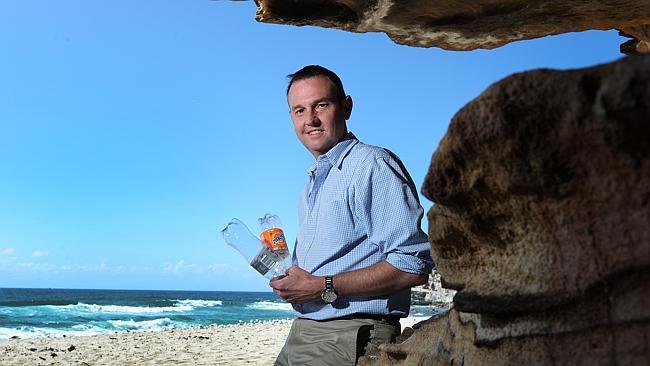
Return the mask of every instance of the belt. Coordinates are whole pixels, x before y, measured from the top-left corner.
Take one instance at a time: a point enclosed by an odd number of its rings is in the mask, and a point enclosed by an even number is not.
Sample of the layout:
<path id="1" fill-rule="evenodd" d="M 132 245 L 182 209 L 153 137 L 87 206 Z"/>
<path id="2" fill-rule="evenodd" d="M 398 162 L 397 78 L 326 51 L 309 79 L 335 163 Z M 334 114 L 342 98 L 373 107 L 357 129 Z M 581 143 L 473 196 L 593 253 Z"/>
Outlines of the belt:
<path id="1" fill-rule="evenodd" d="M 388 323 L 395 323 L 399 322 L 400 317 L 397 315 L 378 314 L 358 313 L 354 313 L 349 315 L 328 320 L 344 320 L 363 319 L 367 319 L 387 322 Z"/>

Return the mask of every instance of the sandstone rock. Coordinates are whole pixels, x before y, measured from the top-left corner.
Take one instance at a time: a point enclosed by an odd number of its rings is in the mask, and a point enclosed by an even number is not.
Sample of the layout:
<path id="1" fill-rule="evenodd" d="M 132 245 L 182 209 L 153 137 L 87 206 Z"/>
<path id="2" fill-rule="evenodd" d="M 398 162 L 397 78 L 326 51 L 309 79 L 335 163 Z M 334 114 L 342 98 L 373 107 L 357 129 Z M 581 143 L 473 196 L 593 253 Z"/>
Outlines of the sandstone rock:
<path id="1" fill-rule="evenodd" d="M 429 213 L 431 242 L 437 266 L 448 286 L 462 291 L 455 298 L 456 307 L 461 311 L 502 312 L 542 310 L 576 298 L 590 289 L 623 275 L 650 268 L 650 80 L 650 57 L 636 56 L 608 65 L 582 70 L 565 72 L 542 70 L 514 75 L 492 86 L 457 114 L 434 156 L 423 189 L 423 194 L 438 204 Z"/>
<path id="2" fill-rule="evenodd" d="M 455 365 L 641 365 L 650 363 L 650 55 L 630 57 L 605 65 L 582 70 L 562 71 L 540 70 L 517 74 L 496 83 L 457 113 L 433 158 L 422 193 L 437 204 L 429 211 L 431 252 L 446 285 L 459 290 L 454 300 L 454 309 L 441 317 L 427 321 L 403 343 L 383 346 L 363 359 L 362 364 Z"/>
<path id="3" fill-rule="evenodd" d="M 588 330 L 574 333 L 548 334 L 536 336 L 509 337 L 495 344 L 484 346 L 474 345 L 476 324 L 482 320 L 477 315 L 460 313 L 452 309 L 449 313 L 437 318 L 433 318 L 419 324 L 419 328 L 403 343 L 381 345 L 370 355 L 361 358 L 358 365 L 417 365 L 421 366 L 478 365 L 518 366 L 525 365 L 550 365 L 585 366 L 612 365 L 629 366 L 648 365 L 650 358 L 648 337 L 650 333 L 650 328 L 647 323 L 596 326 Z"/>
<path id="4" fill-rule="evenodd" d="M 650 53 L 650 25 L 644 25 L 646 26 L 631 27 L 621 30 L 619 33 L 632 39 L 626 42 L 621 45 L 621 52 L 626 54 L 645 53 Z"/>
<path id="5" fill-rule="evenodd" d="M 395 43 L 421 47 L 438 47 L 450 50 L 470 50 L 478 48 L 495 48 L 513 41 L 536 38 L 556 34 L 594 29 L 602 30 L 621 29 L 642 42 L 640 51 L 649 40 L 647 33 L 637 31 L 640 27 L 650 26 L 650 0 L 623 0 L 617 1 L 575 0 L 571 1 L 553 0 L 529 1 L 513 0 L 434 1 L 358 0 L 255 0 L 258 8 L 256 19 L 263 22 L 299 25 L 311 25 L 341 29 L 356 32 L 385 32 Z"/>

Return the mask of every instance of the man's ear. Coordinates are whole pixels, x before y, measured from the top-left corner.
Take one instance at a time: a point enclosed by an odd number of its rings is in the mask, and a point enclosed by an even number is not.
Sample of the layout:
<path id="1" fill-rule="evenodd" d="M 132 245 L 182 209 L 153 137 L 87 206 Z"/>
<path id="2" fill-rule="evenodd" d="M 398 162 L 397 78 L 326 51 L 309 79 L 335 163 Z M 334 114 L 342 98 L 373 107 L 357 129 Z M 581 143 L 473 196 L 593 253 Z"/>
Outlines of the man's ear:
<path id="1" fill-rule="evenodd" d="M 350 118 L 353 107 L 353 102 L 352 97 L 348 95 L 348 97 L 347 95 L 343 104 L 345 120 L 347 120 Z"/>

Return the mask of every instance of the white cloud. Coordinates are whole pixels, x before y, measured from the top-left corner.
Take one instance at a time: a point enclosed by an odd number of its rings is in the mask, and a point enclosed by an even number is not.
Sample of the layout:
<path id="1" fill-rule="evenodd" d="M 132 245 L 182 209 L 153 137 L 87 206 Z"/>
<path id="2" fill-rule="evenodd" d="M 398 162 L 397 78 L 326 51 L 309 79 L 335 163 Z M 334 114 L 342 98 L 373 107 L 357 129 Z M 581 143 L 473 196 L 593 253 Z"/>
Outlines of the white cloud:
<path id="1" fill-rule="evenodd" d="M 54 274 L 67 273 L 92 272 L 97 272 L 106 270 L 106 267 L 102 268 L 101 264 L 89 264 L 91 265 L 83 264 L 83 265 L 72 263 L 65 263 L 56 265 L 51 263 L 46 263 L 37 261 L 35 262 L 32 261 L 28 262 L 24 262 L 16 263 L 15 268 L 20 269 Z M 118 268 L 118 273 L 120 269 Z"/>
<path id="2" fill-rule="evenodd" d="M 15 248 L 12 248 L 8 247 L 6 248 L 0 249 L 0 255 L 11 255 L 15 254 L 16 251 Z"/>
<path id="3" fill-rule="evenodd" d="M 200 274 L 208 271 L 212 271 L 213 269 L 209 267 L 199 265 L 192 263 L 187 263 L 183 260 L 179 260 L 178 262 L 174 263 L 166 263 L 163 267 L 164 271 L 173 273 L 177 274 L 179 273 L 188 272 L 196 274 Z"/>
<path id="4" fill-rule="evenodd" d="M 46 263 L 23 262 L 18 264 L 19 267 L 25 268 L 31 271 L 50 273 L 53 273 L 58 274 L 59 268 L 58 268 L 52 264 Z"/>
<path id="5" fill-rule="evenodd" d="M 231 272 L 239 272 L 239 269 L 228 263 L 217 263 L 207 266 L 208 271 L 216 273 Z"/>
<path id="6" fill-rule="evenodd" d="M 180 260 L 174 263 L 168 262 L 164 264 L 162 268 L 164 272 L 171 273 L 175 275 L 187 274 L 202 275 L 219 274 L 235 272 L 239 272 L 240 269 L 228 263 L 198 264 L 194 263 L 189 263 L 184 260 Z"/>
<path id="7" fill-rule="evenodd" d="M 49 253 L 50 252 L 37 250 L 32 253 L 33 258 L 34 257 L 44 257 L 49 255 Z"/>

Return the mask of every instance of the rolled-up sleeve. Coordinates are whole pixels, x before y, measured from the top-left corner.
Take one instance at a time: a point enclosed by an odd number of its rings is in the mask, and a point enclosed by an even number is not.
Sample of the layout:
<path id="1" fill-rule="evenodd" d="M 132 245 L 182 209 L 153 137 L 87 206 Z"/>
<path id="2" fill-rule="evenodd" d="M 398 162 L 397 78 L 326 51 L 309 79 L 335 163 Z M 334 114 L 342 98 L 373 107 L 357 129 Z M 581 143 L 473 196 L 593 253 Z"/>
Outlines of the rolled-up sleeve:
<path id="1" fill-rule="evenodd" d="M 425 212 L 419 202 L 414 184 L 401 164 L 390 155 L 386 155 L 371 156 L 361 169 L 355 190 L 355 203 L 357 215 L 365 227 L 369 241 L 380 248 L 387 262 L 403 272 L 423 274 L 430 272 L 433 266 L 427 235 L 421 230 L 421 221 Z"/>

